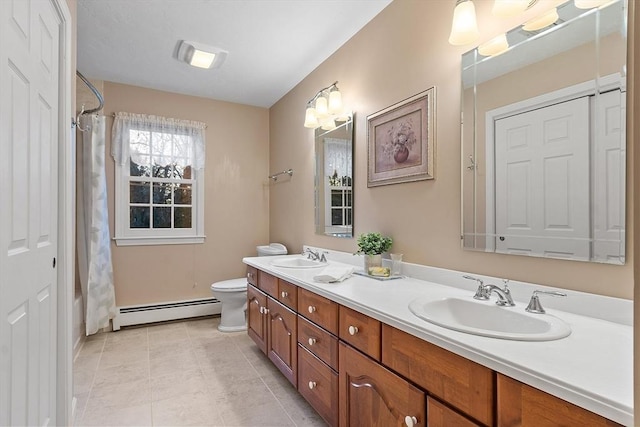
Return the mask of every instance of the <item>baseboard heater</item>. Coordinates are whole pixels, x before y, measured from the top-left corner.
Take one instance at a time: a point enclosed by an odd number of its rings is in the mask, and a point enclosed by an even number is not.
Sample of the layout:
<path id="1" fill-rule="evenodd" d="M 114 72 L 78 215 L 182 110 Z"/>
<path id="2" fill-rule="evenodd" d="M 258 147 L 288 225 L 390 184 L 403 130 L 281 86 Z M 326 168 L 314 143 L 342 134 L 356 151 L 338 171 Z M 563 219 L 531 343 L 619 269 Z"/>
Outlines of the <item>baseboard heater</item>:
<path id="1" fill-rule="evenodd" d="M 155 304 L 128 306 L 118 307 L 118 312 L 116 316 L 113 320 L 113 330 L 116 331 L 125 326 L 137 325 L 165 321 L 220 314 L 222 306 L 219 300 L 212 298 L 198 299 Z"/>

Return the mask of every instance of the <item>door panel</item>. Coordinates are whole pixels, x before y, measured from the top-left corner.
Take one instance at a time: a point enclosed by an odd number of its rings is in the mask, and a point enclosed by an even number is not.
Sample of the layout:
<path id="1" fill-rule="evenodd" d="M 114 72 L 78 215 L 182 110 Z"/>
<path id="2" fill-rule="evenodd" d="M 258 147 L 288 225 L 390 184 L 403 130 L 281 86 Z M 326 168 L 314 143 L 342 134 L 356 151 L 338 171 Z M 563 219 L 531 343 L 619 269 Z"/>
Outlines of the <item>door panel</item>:
<path id="1" fill-rule="evenodd" d="M 57 255 L 58 169 L 59 107 L 59 58 L 61 22 L 54 5 L 47 0 L 0 1 L 0 163 L 0 288 L 0 357 L 0 425 L 48 425 L 55 422 L 56 396 L 56 373 L 57 277 L 54 261 Z"/>
<path id="2" fill-rule="evenodd" d="M 496 193 L 495 200 L 496 252 L 585 260 L 590 259 L 590 170 L 581 165 L 590 164 L 589 97 L 572 100 L 497 120 L 495 124 L 496 141 L 495 152 Z"/>

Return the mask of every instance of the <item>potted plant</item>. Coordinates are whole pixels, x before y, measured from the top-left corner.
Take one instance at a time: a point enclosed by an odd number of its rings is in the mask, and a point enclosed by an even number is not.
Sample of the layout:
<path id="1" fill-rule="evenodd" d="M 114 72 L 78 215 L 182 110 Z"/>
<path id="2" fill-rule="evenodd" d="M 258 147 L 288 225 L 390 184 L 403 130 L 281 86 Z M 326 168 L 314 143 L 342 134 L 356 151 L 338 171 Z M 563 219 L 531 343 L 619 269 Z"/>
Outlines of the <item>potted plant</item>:
<path id="1" fill-rule="evenodd" d="M 388 268 L 385 270 L 382 266 L 382 253 L 387 252 L 391 247 L 393 242 L 390 237 L 383 236 L 379 233 L 373 232 L 361 234 L 357 239 L 358 249 L 357 254 L 364 254 L 365 266 L 364 270 L 368 275 L 389 276 L 390 272 Z"/>

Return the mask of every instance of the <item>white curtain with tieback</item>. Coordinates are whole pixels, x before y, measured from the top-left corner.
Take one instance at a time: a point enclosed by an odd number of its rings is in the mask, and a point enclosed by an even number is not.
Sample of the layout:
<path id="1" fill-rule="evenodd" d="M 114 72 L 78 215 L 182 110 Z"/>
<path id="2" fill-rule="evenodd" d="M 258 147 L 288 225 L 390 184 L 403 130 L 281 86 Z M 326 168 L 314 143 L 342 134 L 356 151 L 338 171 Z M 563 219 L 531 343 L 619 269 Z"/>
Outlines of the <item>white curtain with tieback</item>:
<path id="1" fill-rule="evenodd" d="M 201 122 L 168 118 L 159 116 L 120 112 L 116 112 L 112 132 L 112 154 L 116 162 L 122 166 L 126 165 L 130 157 L 136 163 L 141 163 L 143 158 L 151 154 L 151 140 L 153 140 L 153 152 L 162 155 L 170 155 L 175 159 L 182 159 L 196 171 L 205 167 L 205 134 L 206 124 Z"/>
<path id="2" fill-rule="evenodd" d="M 109 326 L 109 321 L 115 317 L 116 310 L 107 204 L 107 192 L 105 162 L 105 117 L 96 115 L 81 115 L 79 123 L 81 134 L 79 150 L 82 154 L 82 160 L 78 165 L 77 224 L 77 242 L 78 268 L 82 291 L 85 315 L 86 336 L 91 335 Z"/>

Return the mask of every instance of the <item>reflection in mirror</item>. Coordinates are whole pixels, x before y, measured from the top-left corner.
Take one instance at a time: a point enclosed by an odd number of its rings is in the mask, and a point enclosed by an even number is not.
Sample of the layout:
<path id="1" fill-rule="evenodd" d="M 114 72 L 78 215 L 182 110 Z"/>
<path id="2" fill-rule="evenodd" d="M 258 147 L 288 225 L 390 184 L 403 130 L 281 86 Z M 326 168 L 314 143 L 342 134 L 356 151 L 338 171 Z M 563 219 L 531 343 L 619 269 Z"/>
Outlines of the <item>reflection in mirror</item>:
<path id="1" fill-rule="evenodd" d="M 336 122 L 336 128 L 331 130 L 316 129 L 315 136 L 316 171 L 315 182 L 315 213 L 316 233 L 336 237 L 353 237 L 353 120 L 351 116 L 346 122 Z"/>
<path id="2" fill-rule="evenodd" d="M 518 27 L 506 33 L 510 48 L 500 55 L 483 57 L 476 48 L 462 56 L 462 244 L 465 249 L 511 254 L 621 264 L 625 263 L 626 47 L 626 9 L 624 0 L 617 0 L 603 7 L 586 10 L 576 8 L 573 1 L 557 7 L 559 19 L 549 27 L 533 31 Z"/>

